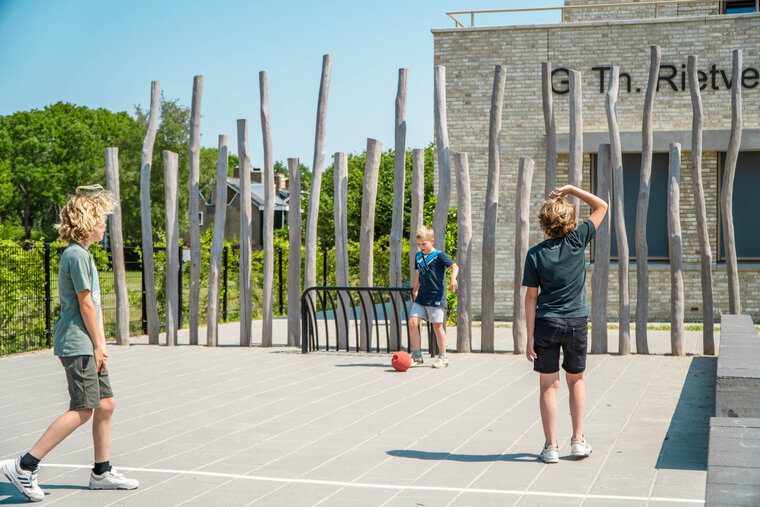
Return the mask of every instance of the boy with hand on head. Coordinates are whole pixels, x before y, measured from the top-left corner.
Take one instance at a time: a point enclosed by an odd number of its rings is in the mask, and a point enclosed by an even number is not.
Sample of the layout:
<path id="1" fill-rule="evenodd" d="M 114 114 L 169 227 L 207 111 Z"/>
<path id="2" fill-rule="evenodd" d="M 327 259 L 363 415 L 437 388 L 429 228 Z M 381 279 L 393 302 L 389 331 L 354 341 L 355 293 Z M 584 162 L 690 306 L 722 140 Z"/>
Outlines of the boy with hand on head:
<path id="1" fill-rule="evenodd" d="M 545 438 L 545 444 L 539 458 L 546 463 L 557 463 L 559 459 L 556 431 L 557 411 L 556 401 L 559 384 L 559 367 L 560 347 L 563 353 L 562 367 L 566 372 L 573 432 L 571 440 L 571 455 L 579 458 L 588 456 L 592 451 L 583 434 L 585 410 L 585 394 L 584 373 L 586 364 L 588 311 L 585 294 L 585 250 L 605 216 L 608 204 L 595 195 L 570 185 L 566 185 L 551 192 L 549 199 L 544 202 L 538 215 L 541 227 L 548 239 L 529 249 L 525 261 L 522 285 L 527 287 L 525 302 L 528 340 L 526 352 L 527 359 L 533 363 L 533 369 L 540 373 L 540 410 Z M 569 194 L 579 198 L 591 207 L 592 213 L 586 221 L 576 228 L 577 221 L 576 208 L 563 198 Z"/>
<path id="2" fill-rule="evenodd" d="M 426 226 L 420 226 L 416 233 L 417 246 L 419 250 L 416 255 L 416 274 L 413 291 L 413 304 L 409 320 L 413 365 L 424 363 L 421 353 L 421 342 L 419 325 L 421 320 L 425 320 L 433 325 L 439 352 L 433 364 L 433 368 L 444 368 L 448 366 L 448 361 L 446 351 L 446 333 L 443 325 L 446 314 L 446 269 L 451 269 L 450 287 L 453 293 L 458 289 L 457 279 L 459 268 L 445 253 L 434 248 L 435 240 L 433 230 Z"/>
<path id="3" fill-rule="evenodd" d="M 94 448 L 94 467 L 90 474 L 89 489 L 136 489 L 139 484 L 137 480 L 127 478 L 111 467 L 109 460 L 112 417 L 115 405 L 106 365 L 108 357 L 104 329 L 98 273 L 92 256 L 88 250 L 91 245 L 103 239 L 107 217 L 116 205 L 114 195 L 97 185 L 88 187 L 77 187 L 75 196 L 69 196 L 60 214 L 60 223 L 56 225 L 62 242 L 69 243 L 61 255 L 59 269 L 59 290 L 61 313 L 54 326 L 54 354 L 58 356 L 65 370 L 70 398 L 69 410 L 54 421 L 30 450 L 19 458 L 0 463 L 0 467 L 10 482 L 27 498 L 33 501 L 43 501 L 44 494 L 37 481 L 40 460 L 74 431 L 93 417 L 92 428 Z"/>

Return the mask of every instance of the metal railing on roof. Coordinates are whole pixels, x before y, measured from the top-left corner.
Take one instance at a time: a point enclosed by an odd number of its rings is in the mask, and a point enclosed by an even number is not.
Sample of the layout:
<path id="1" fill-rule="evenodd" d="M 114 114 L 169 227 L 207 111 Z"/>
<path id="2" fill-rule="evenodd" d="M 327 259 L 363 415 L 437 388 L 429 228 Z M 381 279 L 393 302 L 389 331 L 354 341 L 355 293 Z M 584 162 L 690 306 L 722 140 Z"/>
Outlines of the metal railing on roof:
<path id="1" fill-rule="evenodd" d="M 455 28 L 466 26 L 454 16 L 470 14 L 470 27 L 475 27 L 475 14 L 482 14 L 505 13 L 530 12 L 560 10 L 563 23 L 565 20 L 565 11 L 590 9 L 628 7 L 649 7 L 654 6 L 655 10 L 655 18 L 659 18 L 659 10 L 660 6 L 687 4 L 712 3 L 725 4 L 725 1 L 711 0 L 651 0 L 653 1 L 629 2 L 592 4 L 561 6 L 506 9 L 453 11 L 445 14 L 455 22 Z M 760 12 L 760 0 L 755 0 L 755 12 Z"/>

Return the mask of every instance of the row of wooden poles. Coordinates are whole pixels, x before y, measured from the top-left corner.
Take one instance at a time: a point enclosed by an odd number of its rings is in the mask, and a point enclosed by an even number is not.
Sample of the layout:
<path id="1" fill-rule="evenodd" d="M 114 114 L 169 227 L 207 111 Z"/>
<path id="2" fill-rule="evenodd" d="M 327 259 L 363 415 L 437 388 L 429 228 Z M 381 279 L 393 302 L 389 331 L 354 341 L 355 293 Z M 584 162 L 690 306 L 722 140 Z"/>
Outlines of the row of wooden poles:
<path id="1" fill-rule="evenodd" d="M 451 158 L 456 170 L 458 217 L 457 261 L 460 267 L 457 315 L 457 351 L 468 352 L 472 349 L 471 282 L 472 246 L 471 199 L 467 153 L 451 154 L 447 129 L 445 67 L 434 68 L 434 115 L 439 184 L 432 226 L 438 249 L 445 250 L 445 233 L 451 196 Z M 612 65 L 605 103 L 610 141 L 599 146 L 597 194 L 609 202 L 615 224 L 618 253 L 619 297 L 619 354 L 630 354 L 629 252 L 624 220 L 622 152 L 616 114 L 619 68 Z M 506 66 L 495 66 L 490 115 L 487 187 L 483 223 L 481 315 L 481 351 L 494 352 L 494 325 L 496 228 L 501 157 L 500 147 Z M 646 227 L 652 160 L 652 116 L 660 64 L 660 48 L 653 45 L 642 123 L 642 158 L 636 220 L 637 292 L 636 319 L 637 353 L 647 353 L 648 277 Z M 692 128 L 692 177 L 696 206 L 701 257 L 704 353 L 714 355 L 711 261 L 701 170 L 703 116 L 695 56 L 688 57 L 688 76 L 694 113 Z M 267 71 L 259 73 L 265 185 L 262 346 L 272 345 L 274 176 Z M 194 76 L 189 149 L 189 213 L 191 261 L 189 311 L 190 344 L 198 344 L 200 256 L 198 202 L 201 96 L 204 76 Z M 141 161 L 141 202 L 144 274 L 149 343 L 157 344 L 159 331 L 155 286 L 149 184 L 160 97 L 160 82 L 151 84 L 151 108 Z M 671 275 L 671 338 L 673 354 L 683 355 L 684 296 L 679 208 L 680 144 L 670 145 L 668 205 L 668 226 Z M 514 352 L 524 353 L 527 337 L 521 273 L 529 242 L 530 196 L 535 161 L 525 156 L 519 159 L 515 206 L 515 225 L 513 327 Z M 325 150 L 325 126 L 333 56 L 324 54 L 318 101 L 314 152 L 305 237 L 304 287 L 316 286 L 316 232 Z M 390 286 L 401 286 L 401 252 L 405 177 L 407 69 L 399 69 L 395 113 L 394 191 L 390 245 Z M 732 213 L 732 191 L 741 133 L 741 86 L 733 86 L 731 134 L 726 158 L 721 200 L 728 277 L 730 314 L 739 312 L 739 292 Z M 290 189 L 289 212 L 288 345 L 300 346 L 301 215 L 299 159 L 289 157 Z M 229 143 L 227 135 L 220 135 L 216 185 L 216 206 L 209 281 L 207 345 L 217 345 L 219 280 L 226 206 Z M 367 139 L 360 235 L 360 286 L 372 286 L 375 206 L 382 144 L 374 139 Z M 592 282 L 592 352 L 607 352 L 607 296 L 610 241 L 609 223 L 606 219 L 597 231 Z M 348 286 L 347 223 L 347 155 L 341 151 L 334 154 L 334 212 L 337 286 Z M 240 345 L 252 345 L 251 206 L 241 206 L 240 235 Z M 580 187 L 583 161 L 581 75 L 571 69 L 569 103 L 569 183 Z M 117 343 L 128 343 L 128 314 L 120 210 L 118 206 L 110 221 L 117 302 Z M 556 130 L 551 88 L 551 64 L 542 62 L 542 93 L 546 135 L 545 193 L 547 197 L 556 184 Z M 163 152 L 164 163 L 167 247 L 179 243 L 177 169 L 177 153 Z M 178 310 L 177 291 L 178 249 L 166 248 L 167 344 L 175 345 Z M 424 164 L 423 149 L 414 149 L 410 245 L 414 245 L 416 228 L 422 223 Z M 250 183 L 247 120 L 237 120 L 241 202 L 250 203 Z M 107 186 L 119 196 L 117 148 L 106 149 Z M 733 83 L 741 75 L 742 51 L 733 50 Z M 393 314 L 391 348 L 401 347 Z M 409 269 L 414 274 L 414 248 L 410 248 Z M 362 346 L 366 346 L 368 328 L 362 328 Z M 345 344 L 345 333 L 338 342 Z"/>
<path id="2" fill-rule="evenodd" d="M 619 67 L 612 65 L 605 103 L 610 141 L 598 147 L 597 194 L 607 201 L 613 201 L 610 212 L 614 221 L 618 251 L 619 309 L 619 354 L 630 354 L 629 250 L 624 218 L 622 153 L 616 110 L 618 91 Z M 652 118 L 660 65 L 661 52 L 659 46 L 651 46 L 649 75 L 642 118 L 642 153 L 635 230 L 637 277 L 636 321 L 636 353 L 649 353 L 647 330 L 649 289 L 648 252 L 646 237 L 647 215 L 650 191 L 653 143 Z M 701 258 L 701 283 L 703 310 L 703 350 L 705 354 L 714 354 L 713 317 L 714 306 L 711 273 L 712 255 L 709 241 L 704 193 L 701 174 L 703 114 L 696 56 L 688 56 L 687 70 L 693 113 L 691 147 L 691 172 Z M 736 315 L 741 310 L 733 218 L 732 196 L 736 165 L 742 132 L 741 86 L 742 50 L 733 50 L 732 118 L 729 143 L 727 147 L 720 200 L 729 294 L 729 312 Z M 671 279 L 671 350 L 674 355 L 683 355 L 684 307 L 684 288 L 682 258 L 682 238 L 679 213 L 681 145 L 672 142 L 669 147 L 669 163 L 667 217 Z M 592 277 L 592 353 L 607 353 L 607 298 L 610 245 L 609 221 L 605 219 L 597 232 Z M 569 111 L 569 184 L 579 185 L 581 181 L 583 148 L 582 144 L 581 81 L 579 72 L 570 70 Z M 556 133 L 551 91 L 551 67 L 549 62 L 542 62 L 542 90 L 546 137 L 546 197 L 556 183 Z M 515 275 L 515 349 L 518 349 L 517 337 L 524 326 L 518 324 L 524 310 L 518 308 L 522 299 L 517 297 L 517 269 Z M 519 232 L 517 237 L 518 250 L 523 254 L 527 249 Z M 522 223 L 518 214 L 517 225 L 519 231 Z"/>

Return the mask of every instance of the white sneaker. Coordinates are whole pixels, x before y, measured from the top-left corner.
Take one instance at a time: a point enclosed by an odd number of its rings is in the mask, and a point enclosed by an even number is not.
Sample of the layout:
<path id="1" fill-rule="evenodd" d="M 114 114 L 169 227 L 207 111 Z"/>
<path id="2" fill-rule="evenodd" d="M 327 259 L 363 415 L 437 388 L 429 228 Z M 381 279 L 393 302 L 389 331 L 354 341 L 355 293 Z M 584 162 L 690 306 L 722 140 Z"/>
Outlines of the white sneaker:
<path id="1" fill-rule="evenodd" d="M 39 470 L 39 466 L 33 471 L 29 471 L 25 470 L 20 467 L 20 457 L 13 460 L 8 460 L 3 462 L 1 467 L 3 472 L 8 479 L 17 489 L 23 496 L 32 501 L 39 501 L 43 500 L 45 495 L 43 491 L 38 485 L 37 476 Z"/>
<path id="2" fill-rule="evenodd" d="M 89 483 L 89 489 L 124 489 L 129 490 L 138 488 L 139 484 L 139 481 L 125 477 L 114 468 L 109 471 L 105 472 L 101 475 L 96 475 L 91 470 L 91 475 Z"/>
<path id="3" fill-rule="evenodd" d="M 438 355 L 435 360 L 432 366 L 432 368 L 434 368 L 439 369 L 448 367 L 449 363 L 447 357 L 442 355 Z"/>
<path id="4" fill-rule="evenodd" d="M 590 455 L 592 451 L 591 447 L 585 439 L 585 436 L 582 440 L 577 438 L 571 438 L 571 455 L 577 457 L 586 457 Z"/>
<path id="5" fill-rule="evenodd" d="M 420 355 L 416 355 L 412 354 L 411 356 L 412 360 L 412 366 L 415 366 L 424 364 L 424 360 L 421 354 Z"/>
<path id="6" fill-rule="evenodd" d="M 558 463 L 559 459 L 558 446 L 554 445 L 545 445 L 540 454 L 539 459 L 546 463 Z"/>

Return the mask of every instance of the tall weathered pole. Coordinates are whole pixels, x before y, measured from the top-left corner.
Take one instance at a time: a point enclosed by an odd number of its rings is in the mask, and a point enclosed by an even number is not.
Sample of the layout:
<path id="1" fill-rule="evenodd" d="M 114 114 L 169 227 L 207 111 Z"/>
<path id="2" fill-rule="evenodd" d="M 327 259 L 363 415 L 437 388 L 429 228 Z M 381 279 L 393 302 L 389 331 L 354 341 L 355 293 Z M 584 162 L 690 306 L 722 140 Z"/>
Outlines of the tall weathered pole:
<path id="1" fill-rule="evenodd" d="M 446 108 L 446 87 L 445 66 L 436 66 L 434 70 L 434 117 L 439 183 L 432 225 L 435 238 L 435 248 L 445 252 L 446 231 L 451 195 L 451 183 L 450 150 L 448 134 Z"/>
<path id="2" fill-rule="evenodd" d="M 305 241 L 305 255 L 304 288 L 308 288 L 316 285 L 317 230 L 322 172 L 325 155 L 325 130 L 332 61 L 332 55 L 326 54 L 323 59 L 316 120 L 314 154 L 312 168 L 312 176 L 309 197 Z"/>
<path id="3" fill-rule="evenodd" d="M 189 205 L 190 261 L 189 321 L 189 345 L 198 345 L 198 339 L 200 286 L 201 254 L 199 216 L 199 200 L 200 196 L 199 187 L 200 161 L 200 132 L 201 102 L 203 83 L 203 75 L 195 75 L 193 82 L 193 89 L 191 107 L 190 135 L 189 144 Z"/>
<path id="4" fill-rule="evenodd" d="M 721 192 L 721 213 L 728 284 L 729 314 L 739 314 L 741 310 L 737 260 L 733 214 L 733 188 L 737 161 L 742 135 L 742 105 L 741 86 L 732 86 L 731 103 L 731 110 L 732 116 L 729 143 L 725 158 L 724 171 Z M 733 65 L 732 82 L 738 84 L 742 77 L 742 50 L 733 50 Z"/>
<path id="5" fill-rule="evenodd" d="M 610 213 L 606 214 L 596 232 L 594 246 L 594 265 L 592 276 L 591 334 L 592 338 L 591 351 L 596 354 L 607 353 L 608 349 L 607 314 L 608 282 L 610 259 Z M 610 144 L 599 144 L 598 153 L 596 195 L 608 203 L 610 202 L 610 185 L 611 181 L 610 160 Z"/>
<path id="6" fill-rule="evenodd" d="M 360 286 L 365 287 L 370 287 L 374 285 L 373 277 L 374 271 L 373 253 L 374 241 L 374 227 L 377 191 L 380 161 L 382 150 L 382 144 L 377 140 L 368 138 L 367 142 L 362 200 L 360 239 Z M 371 343 L 372 321 L 373 310 L 371 298 L 364 294 L 362 312 L 367 311 L 367 316 L 362 315 L 361 338 L 361 349 L 367 351 Z"/>
<path id="7" fill-rule="evenodd" d="M 702 149 L 703 110 L 697 72 L 697 58 L 693 56 L 688 56 L 687 70 L 693 111 L 691 152 L 692 162 L 691 172 L 692 178 L 693 192 L 697 214 L 697 226 L 699 237 L 701 260 L 701 281 L 703 312 L 703 354 L 710 355 L 715 355 L 714 330 L 714 313 L 713 290 L 711 275 L 712 255 L 707 224 L 707 216 L 701 171 Z"/>
<path id="8" fill-rule="evenodd" d="M 684 286 L 682 260 L 682 240 L 679 209 L 680 203 L 680 169 L 681 147 L 680 143 L 671 143 L 669 147 L 669 166 L 667 216 L 667 225 L 669 240 L 669 249 L 671 280 L 671 346 L 672 354 L 678 356 L 684 355 L 683 337 L 684 327 Z"/>
<path id="9" fill-rule="evenodd" d="M 129 345 L 129 302 L 123 244 L 122 221 L 119 179 L 118 148 L 105 148 L 105 162 L 107 187 L 114 195 L 117 204 L 109 218 L 112 259 L 116 300 L 116 344 L 121 345 Z"/>
<path id="10" fill-rule="evenodd" d="M 260 92 L 260 109 L 264 158 L 264 189 L 265 197 L 263 223 L 263 247 L 264 251 L 263 274 L 262 321 L 262 347 L 271 347 L 272 343 L 273 309 L 274 244 L 273 240 L 275 191 L 274 184 L 274 168 L 272 138 L 268 89 L 268 72 L 262 70 L 259 74 Z"/>
<path id="11" fill-rule="evenodd" d="M 178 299 L 179 277 L 179 231 L 178 208 L 178 154 L 168 151 L 163 151 L 165 203 L 166 237 L 165 259 L 166 315 L 166 346 L 173 346 L 177 344 L 177 331 L 180 308 Z"/>
<path id="12" fill-rule="evenodd" d="M 556 136 L 556 127 L 553 106 L 551 75 L 551 63 L 546 61 L 541 64 L 542 76 L 542 97 L 546 144 L 545 167 L 545 176 L 544 199 L 548 199 L 549 195 L 556 185 L 556 161 L 557 157 Z"/>
<path id="13" fill-rule="evenodd" d="M 342 152 L 336 152 L 334 156 L 334 217 L 335 239 L 335 258 L 336 286 L 343 287 L 349 286 L 349 272 L 347 218 L 347 187 L 348 179 L 347 156 Z M 349 329 L 345 322 L 347 317 L 346 312 L 350 315 L 350 308 L 351 302 L 346 293 L 340 292 L 337 311 L 338 327 L 337 345 L 341 349 L 345 349 L 348 344 L 348 335 Z"/>
<path id="14" fill-rule="evenodd" d="M 467 153 L 455 153 L 453 157 L 456 175 L 457 193 L 457 257 L 456 261 L 459 267 L 457 298 L 457 352 L 472 352 L 472 306 L 471 287 L 472 241 L 471 192 L 468 159 Z"/>
<path id="15" fill-rule="evenodd" d="M 495 66 L 490 111 L 488 173 L 484 214 L 482 253 L 481 314 L 481 351 L 486 352 L 494 352 L 494 312 L 495 290 L 494 284 L 495 276 L 496 231 L 498 208 L 500 169 L 500 142 L 502 126 L 503 99 L 505 90 L 506 68 L 502 65 Z"/>
<path id="16" fill-rule="evenodd" d="M 423 223 L 424 193 L 424 149 L 414 149 L 412 153 L 413 166 L 412 173 L 411 200 L 410 227 L 410 251 L 409 264 L 410 282 L 413 286 L 416 274 L 415 259 L 417 250 L 416 241 L 416 231 Z"/>
<path id="17" fill-rule="evenodd" d="M 581 187 L 583 163 L 583 126 L 582 113 L 583 109 L 582 98 L 582 84 L 581 73 L 571 69 L 569 79 L 569 176 L 568 180 L 569 184 L 579 187 Z M 574 204 L 577 216 L 580 216 L 580 202 L 578 198 L 573 196 L 568 196 L 570 203 Z"/>
<path id="18" fill-rule="evenodd" d="M 402 249 L 405 182 L 406 142 L 406 110 L 408 79 L 408 69 L 400 68 L 398 74 L 398 84 L 395 105 L 395 134 L 394 157 L 394 181 L 392 221 L 390 236 L 390 268 L 389 279 L 391 287 L 400 287 L 402 280 Z M 391 329 L 390 342 L 391 350 L 397 350 L 401 348 L 400 337 L 402 311 L 400 311 L 401 299 L 399 293 L 393 293 L 395 308 L 399 309 L 399 319 L 391 307 Z"/>
<path id="19" fill-rule="evenodd" d="M 140 188 L 141 229 L 142 237 L 142 262 L 144 282 L 147 328 L 149 344 L 158 344 L 160 328 L 158 317 L 155 284 L 153 245 L 151 214 L 151 205 L 150 186 L 153 150 L 159 118 L 160 94 L 161 85 L 159 81 L 151 81 L 151 89 L 150 110 L 146 135 L 143 143 L 141 155 Z"/>
<path id="20" fill-rule="evenodd" d="M 289 240 L 288 267 L 288 332 L 287 345 L 292 346 L 300 346 L 301 342 L 300 298 L 301 294 L 301 203 L 300 160 L 296 158 L 288 158 L 289 182 L 289 205 L 288 218 Z"/>
<path id="21" fill-rule="evenodd" d="M 220 284 L 221 267 L 226 217 L 227 197 L 227 183 L 229 152 L 229 141 L 227 135 L 219 135 L 218 142 L 218 153 L 216 182 L 214 195 L 215 199 L 213 234 L 210 256 L 208 302 L 207 335 L 207 346 L 214 347 L 218 345 L 218 328 Z"/>
<path id="22" fill-rule="evenodd" d="M 525 297 L 527 289 L 522 283 L 523 268 L 529 245 L 530 217 L 530 200 L 533 174 L 534 170 L 534 161 L 526 156 L 519 159 L 515 211 L 516 228 L 515 235 L 514 270 L 513 285 L 513 315 L 512 330 L 515 355 L 525 353 L 527 341 L 527 335 Z"/>
<path id="23" fill-rule="evenodd" d="M 251 265 L 252 255 L 251 232 L 252 215 L 251 202 L 250 157 L 248 139 L 247 120 L 240 118 L 237 122 L 238 154 L 239 158 L 240 192 L 240 235 L 239 268 L 240 320 L 240 346 L 248 346 L 252 345 L 252 298 Z"/>
<path id="24" fill-rule="evenodd" d="M 652 123 L 652 116 L 659 74 L 661 54 L 659 46 L 653 45 L 650 49 L 650 66 L 642 122 L 642 149 L 641 164 L 635 228 L 637 275 L 636 324 L 636 349 L 639 354 L 649 354 L 647 329 L 648 317 L 649 284 L 648 265 L 648 246 L 646 236 L 648 207 L 650 192 L 653 142 Z"/>
<path id="25" fill-rule="evenodd" d="M 622 157 L 619 129 L 616 114 L 616 104 L 618 92 L 619 66 L 611 66 L 609 86 L 606 95 L 605 105 L 608 123 L 610 142 L 610 162 L 612 169 L 614 192 L 614 208 L 613 213 L 618 251 L 619 307 L 619 354 L 624 355 L 630 354 L 630 311 L 629 288 L 629 252 L 627 235 L 624 219 L 624 191 Z"/>

